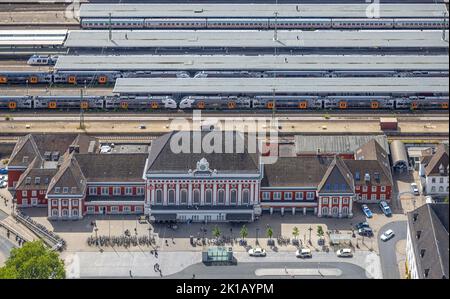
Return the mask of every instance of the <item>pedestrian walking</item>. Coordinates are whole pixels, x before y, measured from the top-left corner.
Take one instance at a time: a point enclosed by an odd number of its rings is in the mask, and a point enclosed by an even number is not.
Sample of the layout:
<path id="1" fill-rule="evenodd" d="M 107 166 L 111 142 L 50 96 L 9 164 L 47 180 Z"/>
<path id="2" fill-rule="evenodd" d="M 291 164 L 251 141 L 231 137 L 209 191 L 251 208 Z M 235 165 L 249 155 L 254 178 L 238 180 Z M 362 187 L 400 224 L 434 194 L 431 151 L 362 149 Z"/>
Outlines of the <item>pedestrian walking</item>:
<path id="1" fill-rule="evenodd" d="M 195 279 L 195 274 L 193 274 L 192 277 L 192 279 Z"/>
<path id="2" fill-rule="evenodd" d="M 132 272 L 130 269 L 129 272 L 130 277 L 133 277 Z"/>

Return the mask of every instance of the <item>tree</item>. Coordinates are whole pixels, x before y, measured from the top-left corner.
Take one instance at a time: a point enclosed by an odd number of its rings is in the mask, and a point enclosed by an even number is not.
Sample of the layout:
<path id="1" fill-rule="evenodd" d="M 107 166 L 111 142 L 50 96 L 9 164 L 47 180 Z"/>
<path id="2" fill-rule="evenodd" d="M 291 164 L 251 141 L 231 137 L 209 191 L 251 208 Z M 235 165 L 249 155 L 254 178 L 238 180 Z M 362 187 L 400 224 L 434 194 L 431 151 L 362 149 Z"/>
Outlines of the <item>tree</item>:
<path id="1" fill-rule="evenodd" d="M 6 262 L 4 267 L 0 268 L 0 279 L 65 279 L 64 261 L 60 259 L 58 254 L 46 248 L 42 241 L 26 242 L 21 248 L 15 248 L 11 250 L 10 256 Z"/>
<path id="2" fill-rule="evenodd" d="M 217 239 L 220 237 L 221 233 L 220 229 L 216 226 L 215 226 L 212 231 L 213 236 Z"/>
<path id="3" fill-rule="evenodd" d="M 243 225 L 240 231 L 240 235 L 242 239 L 245 239 L 248 235 L 248 230 L 246 226 L 244 225 Z"/>
<path id="4" fill-rule="evenodd" d="M 449 196 L 446 196 L 444 200 L 444 203 L 449 203 Z"/>
<path id="5" fill-rule="evenodd" d="M 266 231 L 266 234 L 269 239 L 272 239 L 273 233 L 273 231 L 271 227 L 268 227 Z"/>
<path id="6" fill-rule="evenodd" d="M 292 236 L 293 235 L 295 239 L 297 239 L 300 233 L 298 227 L 294 227 L 292 232 Z"/>
<path id="7" fill-rule="evenodd" d="M 324 236 L 324 232 L 322 226 L 319 225 L 317 228 L 317 235 L 320 239 Z"/>

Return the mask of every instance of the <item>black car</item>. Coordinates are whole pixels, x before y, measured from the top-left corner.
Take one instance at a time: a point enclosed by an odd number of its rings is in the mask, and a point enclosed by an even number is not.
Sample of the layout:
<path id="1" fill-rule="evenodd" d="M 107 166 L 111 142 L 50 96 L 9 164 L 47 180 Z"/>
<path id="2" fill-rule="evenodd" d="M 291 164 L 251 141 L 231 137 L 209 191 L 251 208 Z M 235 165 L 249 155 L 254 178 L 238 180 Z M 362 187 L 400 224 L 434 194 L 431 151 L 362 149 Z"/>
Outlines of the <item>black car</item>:
<path id="1" fill-rule="evenodd" d="M 366 222 L 361 222 L 357 224 L 356 225 L 356 229 L 358 229 L 358 230 L 362 228 L 369 228 L 369 224 Z"/>
<path id="2" fill-rule="evenodd" d="M 362 236 L 370 237 L 373 236 L 373 231 L 372 229 L 367 227 L 363 227 L 358 230 L 358 234 Z"/>

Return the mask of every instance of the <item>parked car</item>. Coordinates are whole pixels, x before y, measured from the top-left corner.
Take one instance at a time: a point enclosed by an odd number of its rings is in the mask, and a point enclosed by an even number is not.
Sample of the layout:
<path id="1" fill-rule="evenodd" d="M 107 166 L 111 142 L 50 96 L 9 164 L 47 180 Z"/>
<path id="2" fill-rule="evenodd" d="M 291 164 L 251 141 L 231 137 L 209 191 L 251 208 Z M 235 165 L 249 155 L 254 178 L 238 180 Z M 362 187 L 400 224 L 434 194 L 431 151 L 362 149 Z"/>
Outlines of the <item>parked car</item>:
<path id="1" fill-rule="evenodd" d="M 381 201 L 379 205 L 380 207 L 380 208 L 385 215 L 389 217 L 390 216 L 392 216 L 392 212 L 389 206 L 385 201 Z"/>
<path id="2" fill-rule="evenodd" d="M 296 251 L 296 257 L 301 258 L 312 258 L 312 253 L 310 249 L 306 248 L 303 248 Z"/>
<path id="3" fill-rule="evenodd" d="M 259 257 L 265 257 L 266 255 L 266 251 L 264 249 L 257 247 L 258 248 L 253 248 L 248 251 L 248 252 L 250 256 Z"/>
<path id="4" fill-rule="evenodd" d="M 8 183 L 5 181 L 1 181 L 0 179 L 0 188 L 7 188 L 8 187 Z"/>
<path id="5" fill-rule="evenodd" d="M 372 218 L 373 216 L 373 214 L 366 204 L 363 204 L 362 207 L 362 209 L 367 218 Z"/>
<path id="6" fill-rule="evenodd" d="M 362 236 L 371 237 L 373 236 L 373 230 L 371 228 L 367 227 L 363 227 L 358 230 L 358 234 Z"/>
<path id="7" fill-rule="evenodd" d="M 411 188 L 414 195 L 420 195 L 419 189 L 416 183 L 411 183 Z"/>
<path id="8" fill-rule="evenodd" d="M 352 250 L 348 248 L 342 248 L 344 249 L 339 249 L 336 253 L 337 257 L 352 257 L 353 255 Z"/>
<path id="9" fill-rule="evenodd" d="M 389 229 L 383 233 L 380 238 L 383 241 L 388 241 L 390 239 L 395 236 L 395 234 L 393 230 L 391 229 Z"/>
<path id="10" fill-rule="evenodd" d="M 368 223 L 366 222 L 361 222 L 357 224 L 356 225 L 356 229 L 358 229 L 358 230 L 362 228 L 367 227 L 367 228 L 370 227 Z"/>
<path id="11" fill-rule="evenodd" d="M 425 198 L 425 202 L 428 204 L 435 203 L 434 198 L 433 200 L 432 196 L 426 196 Z"/>
<path id="12" fill-rule="evenodd" d="M 8 174 L 8 172 L 6 168 L 0 168 L 0 174 Z"/>

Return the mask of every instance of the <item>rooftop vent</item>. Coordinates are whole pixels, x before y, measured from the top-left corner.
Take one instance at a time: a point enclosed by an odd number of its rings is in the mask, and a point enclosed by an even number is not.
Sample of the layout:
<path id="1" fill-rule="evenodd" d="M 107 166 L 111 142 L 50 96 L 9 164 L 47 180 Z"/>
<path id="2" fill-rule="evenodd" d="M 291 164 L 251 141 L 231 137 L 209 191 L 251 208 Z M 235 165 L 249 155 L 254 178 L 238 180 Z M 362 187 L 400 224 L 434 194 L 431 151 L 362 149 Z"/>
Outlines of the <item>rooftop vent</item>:
<path id="1" fill-rule="evenodd" d="M 51 161 L 51 152 L 48 151 L 44 153 L 44 157 L 45 161 Z"/>
<path id="2" fill-rule="evenodd" d="M 364 179 L 366 182 L 370 182 L 370 174 L 368 173 L 366 173 L 364 177 Z"/>
<path id="3" fill-rule="evenodd" d="M 56 151 L 52 153 L 52 159 L 50 160 L 54 161 L 58 161 L 60 156 L 60 153 Z"/>
<path id="4" fill-rule="evenodd" d="M 425 254 L 426 249 L 425 251 L 425 249 L 421 249 L 420 254 L 421 258 L 423 258 Z"/>
<path id="5" fill-rule="evenodd" d="M 413 216 L 413 221 L 416 222 L 418 217 L 418 213 L 414 213 Z"/>
<path id="6" fill-rule="evenodd" d="M 420 239 L 421 235 L 421 231 L 417 231 L 416 234 L 416 238 L 419 239 Z"/>

